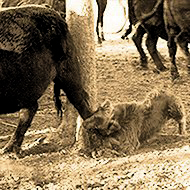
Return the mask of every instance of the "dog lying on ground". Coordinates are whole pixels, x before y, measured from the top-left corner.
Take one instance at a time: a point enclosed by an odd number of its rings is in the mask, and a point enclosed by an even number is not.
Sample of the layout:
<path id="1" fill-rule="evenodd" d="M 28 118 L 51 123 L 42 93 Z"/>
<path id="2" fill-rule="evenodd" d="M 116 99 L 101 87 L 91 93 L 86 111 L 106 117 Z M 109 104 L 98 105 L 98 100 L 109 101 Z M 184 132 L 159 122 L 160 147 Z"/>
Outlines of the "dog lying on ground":
<path id="1" fill-rule="evenodd" d="M 111 149 L 120 150 L 123 152 L 128 153 L 134 150 L 139 148 L 140 144 L 144 142 L 153 137 L 156 133 L 160 131 L 167 121 L 171 119 L 175 120 L 178 124 L 179 134 L 183 135 L 186 134 L 186 122 L 185 111 L 182 103 L 180 99 L 176 97 L 172 94 L 170 94 L 163 90 L 154 90 L 148 94 L 144 101 L 140 102 L 131 102 L 121 103 L 113 105 L 108 101 L 104 102 L 91 117 L 84 121 L 83 123 L 85 139 L 87 139 L 89 148 L 93 151 L 97 149 L 97 148 L 101 149 L 102 147 Z"/>

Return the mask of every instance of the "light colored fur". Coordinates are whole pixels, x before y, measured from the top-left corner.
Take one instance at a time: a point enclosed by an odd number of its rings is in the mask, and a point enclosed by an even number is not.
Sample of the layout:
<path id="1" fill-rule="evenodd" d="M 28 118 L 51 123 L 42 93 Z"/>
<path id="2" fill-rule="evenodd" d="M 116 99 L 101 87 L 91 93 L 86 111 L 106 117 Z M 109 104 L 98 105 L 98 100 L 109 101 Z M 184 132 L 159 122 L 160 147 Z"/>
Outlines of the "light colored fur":
<path id="1" fill-rule="evenodd" d="M 100 106 L 96 113 L 90 118 L 84 122 L 84 128 L 91 131 L 90 137 L 91 136 L 95 137 L 90 139 L 92 145 L 96 148 L 96 140 L 98 140 L 98 147 L 101 143 L 105 147 L 113 149 L 122 150 L 130 152 L 130 151 L 138 148 L 141 143 L 149 139 L 155 135 L 165 125 L 168 120 L 173 119 L 178 123 L 179 129 L 179 134 L 186 134 L 186 120 L 184 108 L 182 103 L 180 99 L 169 93 L 163 90 L 154 90 L 148 94 L 144 101 L 140 102 L 129 102 L 121 103 L 113 105 L 109 102 L 104 103 L 102 107 Z M 110 106 L 110 114 L 106 113 L 108 109 Z"/>
<path id="2" fill-rule="evenodd" d="M 162 90 L 158 91 L 156 90 L 149 93 L 144 101 L 141 102 L 123 103 L 115 105 L 112 111 L 110 119 L 118 122 L 122 129 L 124 129 L 127 134 L 129 142 L 131 142 L 134 147 L 138 148 L 140 144 L 153 136 L 161 130 L 161 129 L 169 119 L 174 119 L 178 123 L 179 129 L 179 134 L 185 134 L 186 132 L 185 127 L 186 129 L 186 121 L 184 108 L 182 103 L 179 98 L 177 98 L 172 94 L 170 94 Z"/>

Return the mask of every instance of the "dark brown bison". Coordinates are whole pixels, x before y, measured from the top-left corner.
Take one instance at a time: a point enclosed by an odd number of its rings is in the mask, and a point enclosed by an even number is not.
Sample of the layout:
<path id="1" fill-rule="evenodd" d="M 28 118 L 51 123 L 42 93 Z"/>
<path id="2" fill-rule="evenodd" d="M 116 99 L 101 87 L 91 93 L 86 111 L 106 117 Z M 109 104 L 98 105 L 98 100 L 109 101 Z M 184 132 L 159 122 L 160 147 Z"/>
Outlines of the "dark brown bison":
<path id="1" fill-rule="evenodd" d="M 3 8 L 8 7 L 14 7 L 24 5 L 34 4 L 39 5 L 47 5 L 54 9 L 60 13 L 61 13 L 64 18 L 66 15 L 66 6 L 65 4 L 66 0 L 3 0 L 2 6 Z"/>
<path id="2" fill-rule="evenodd" d="M 136 149 L 139 148 L 140 144 L 153 137 L 156 133 L 160 131 L 167 121 L 171 119 L 175 120 L 178 124 L 179 134 L 186 134 L 186 117 L 183 105 L 180 99 L 174 96 L 174 95 L 163 90 L 154 90 L 148 94 L 144 101 L 140 102 L 126 102 L 117 104 L 112 106 L 111 103 L 107 102 L 100 106 L 96 112 L 90 117 L 83 122 L 84 129 L 84 133 L 88 139 L 90 148 L 95 151 L 104 148 L 115 149 L 118 151 L 126 152 L 127 153 Z"/>
<path id="3" fill-rule="evenodd" d="M 3 152 L 10 152 L 14 151 L 19 152 L 25 133 L 29 127 L 34 116 L 38 108 L 38 100 L 43 94 L 46 89 L 53 80 L 58 89 L 62 89 L 65 93 L 69 100 L 76 108 L 84 120 L 92 114 L 91 108 L 88 103 L 88 94 L 83 88 L 80 72 L 79 61 L 78 56 L 66 23 L 59 13 L 51 9 L 40 6 L 33 5 L 14 8 L 9 8 L 0 12 L 0 66 L 0 101 L 1 105 L 0 110 L 0 114 L 12 113 L 20 110 L 20 118 L 18 126 L 11 139 L 5 147 L 4 146 Z"/>
<path id="4" fill-rule="evenodd" d="M 22 5 L 31 4 L 35 4 L 39 5 L 43 4 L 47 4 L 51 6 L 53 6 L 55 0 L 3 0 L 2 7 L 13 7 Z"/>
<path id="5" fill-rule="evenodd" d="M 136 0 L 128 0 L 128 8 L 129 20 L 130 24 L 129 29 L 125 31 L 127 32 L 122 36 L 122 40 L 123 39 L 127 38 L 128 34 L 130 34 L 132 30 L 132 26 L 137 24 L 144 15 L 151 13 L 151 11 L 156 9 L 155 13 L 152 16 L 147 18 L 143 23 L 138 26 L 135 33 L 132 38 L 135 44 L 140 55 L 141 65 L 143 68 L 147 68 L 147 64 L 148 64 L 146 55 L 142 47 L 142 39 L 145 33 L 147 33 L 146 41 L 146 45 L 149 52 L 158 70 L 163 71 L 167 70 L 166 69 L 166 68 L 163 64 L 156 47 L 159 36 L 163 39 L 168 40 L 167 35 L 164 24 L 163 13 L 163 5 L 162 0 L 151 0 L 153 1 L 147 0 L 142 0 L 144 1 Z"/>
<path id="6" fill-rule="evenodd" d="M 173 80 L 179 77 L 179 73 L 176 64 L 176 53 L 177 49 L 176 42 L 178 43 L 187 58 L 188 63 L 187 64 L 188 72 L 190 69 L 190 64 L 189 60 L 190 56 L 188 46 L 189 41 L 190 43 L 190 37 L 189 33 L 190 31 L 190 27 L 188 26 L 189 22 L 190 21 L 188 16 L 190 11 L 190 5 L 189 1 L 185 0 L 179 2 L 174 0 L 158 0 L 157 4 L 163 7 L 164 23 L 168 38 L 168 45 L 169 53 L 171 60 L 172 64 L 171 65 L 171 72 L 172 78 Z M 143 24 L 147 22 L 150 18 L 154 18 L 155 14 L 159 11 L 159 6 L 154 6 L 154 8 L 149 13 L 144 15 L 139 19 L 141 24 Z"/>
<path id="7" fill-rule="evenodd" d="M 26 5 L 36 4 L 37 5 L 42 5 L 50 8 L 50 7 L 54 9 L 60 13 L 61 13 L 61 15 L 64 19 L 66 16 L 66 9 L 65 0 L 4 0 L 2 4 L 2 8 L 12 7 L 16 7 Z M 63 112 L 63 108 L 62 103 L 60 99 L 60 95 L 61 91 L 60 87 L 56 84 L 54 84 L 54 99 L 56 110 L 57 110 L 58 116 L 62 117 Z"/>
<path id="8" fill-rule="evenodd" d="M 187 58 L 187 67 L 189 72 L 190 70 L 190 55 L 188 47 L 188 43 L 190 42 L 190 1 L 186 0 L 179 0 L 181 1 L 175 0 L 164 0 L 164 17 L 166 28 L 168 35 L 168 43 L 169 53 L 171 60 L 172 63 L 171 68 L 172 75 L 173 75 L 175 80 L 179 75 L 178 70 L 176 64 L 176 52 L 177 50 L 176 41 L 182 49 L 184 53 Z"/>

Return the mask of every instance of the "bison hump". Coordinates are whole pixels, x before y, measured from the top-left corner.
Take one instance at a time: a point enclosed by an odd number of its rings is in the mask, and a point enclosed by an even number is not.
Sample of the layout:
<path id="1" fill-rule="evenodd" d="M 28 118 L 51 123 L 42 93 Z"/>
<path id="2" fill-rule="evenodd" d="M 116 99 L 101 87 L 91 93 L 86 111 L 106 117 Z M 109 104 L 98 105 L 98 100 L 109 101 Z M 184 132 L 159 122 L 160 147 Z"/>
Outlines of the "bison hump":
<path id="1" fill-rule="evenodd" d="M 54 11 L 44 7 L 40 6 L 27 6 L 25 7 L 15 8 L 11 8 L 4 10 L 0 12 L 0 20 L 1 18 L 0 27 L 0 49 L 9 51 L 13 51 L 17 53 L 21 53 L 31 47 L 35 48 L 39 48 L 42 44 L 45 45 L 51 45 L 51 41 L 54 39 L 57 34 L 57 24 L 56 15 Z"/>

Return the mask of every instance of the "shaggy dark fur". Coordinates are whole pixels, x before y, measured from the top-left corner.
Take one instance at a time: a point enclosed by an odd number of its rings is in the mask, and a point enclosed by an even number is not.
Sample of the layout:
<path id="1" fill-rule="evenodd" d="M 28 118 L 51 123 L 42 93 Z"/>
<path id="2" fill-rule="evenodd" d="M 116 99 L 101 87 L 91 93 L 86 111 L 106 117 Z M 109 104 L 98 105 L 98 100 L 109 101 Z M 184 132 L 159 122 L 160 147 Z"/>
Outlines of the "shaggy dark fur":
<path id="1" fill-rule="evenodd" d="M 111 108 L 111 104 L 109 102 L 100 107 L 94 115 L 86 120 L 83 125 L 85 129 L 89 135 L 89 143 L 91 147 L 96 148 L 101 145 L 104 147 L 120 150 L 127 152 L 139 148 L 140 144 L 145 141 L 154 136 L 158 132 L 159 132 L 168 120 L 173 119 L 178 123 L 179 127 L 179 134 L 186 134 L 186 124 L 185 113 L 184 108 L 181 101 L 173 95 L 161 90 L 162 91 L 154 91 L 148 94 L 146 98 L 143 102 L 130 102 L 118 104 Z M 108 106 L 112 113 L 108 114 L 104 112 L 108 110 Z M 96 141 L 98 141 L 98 145 L 97 147 Z M 107 108 L 104 106 L 107 105 Z"/>
<path id="2" fill-rule="evenodd" d="M 55 94 L 57 99 L 56 101 L 59 111 L 61 108 L 61 102 L 59 102 L 59 92 L 61 88 L 64 91 L 67 97 L 77 110 L 83 119 L 85 119 L 93 114 L 89 104 L 89 96 L 83 87 L 83 83 L 81 78 L 80 63 L 76 49 L 66 23 L 59 13 L 43 6 L 38 6 L 33 5 L 14 8 L 9 8 L 0 12 L 1 21 L 0 24 L 0 102 L 0 114 L 12 113 L 21 110 L 19 123 L 10 141 L 3 149 L 2 153 L 16 151 L 18 154 L 24 138 L 24 135 L 29 127 L 38 108 L 38 100 L 53 80 L 55 84 Z"/>

